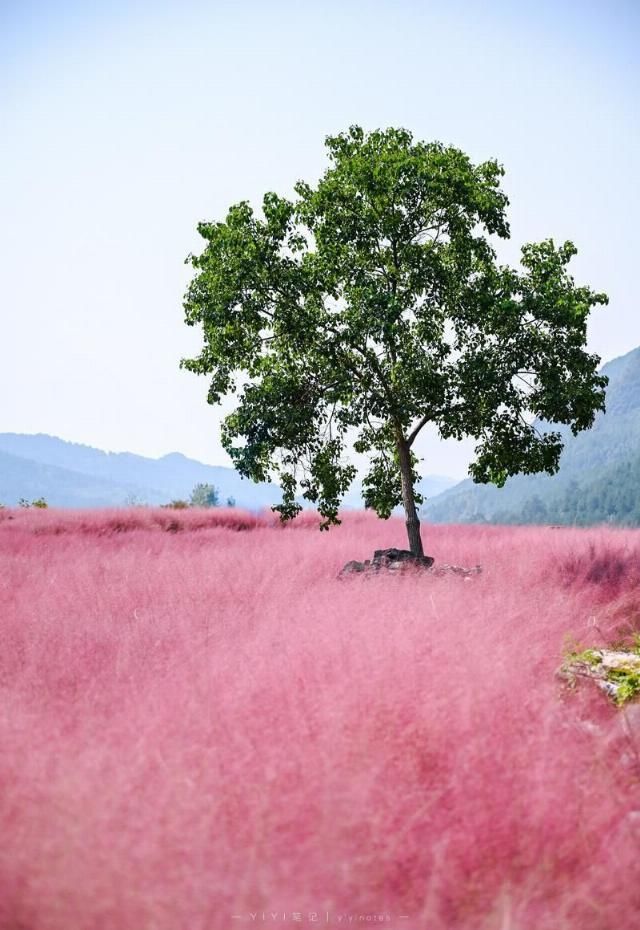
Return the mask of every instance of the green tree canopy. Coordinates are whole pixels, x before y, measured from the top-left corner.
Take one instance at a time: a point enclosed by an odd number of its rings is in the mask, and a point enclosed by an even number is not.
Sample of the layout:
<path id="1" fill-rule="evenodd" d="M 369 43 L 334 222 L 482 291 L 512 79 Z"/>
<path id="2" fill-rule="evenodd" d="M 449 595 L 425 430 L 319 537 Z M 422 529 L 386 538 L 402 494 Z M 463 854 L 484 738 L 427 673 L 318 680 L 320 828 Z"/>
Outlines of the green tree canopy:
<path id="1" fill-rule="evenodd" d="M 585 351 L 587 316 L 594 305 L 608 302 L 606 296 L 576 285 L 566 269 L 576 249 L 569 241 L 558 247 L 550 240 L 523 246 L 520 271 L 498 264 L 493 238 L 508 239 L 507 199 L 500 187 L 503 169 L 494 159 L 476 165 L 460 150 L 437 143 L 416 142 L 404 128 L 370 132 L 353 125 L 348 132 L 326 138 L 330 165 L 316 186 L 299 181 L 294 200 L 267 192 L 258 215 L 246 200 L 231 207 L 224 222 L 198 224 L 206 248 L 187 259 L 196 271 L 185 296 L 186 323 L 203 326 L 204 344 L 199 357 L 181 361 L 185 369 L 210 376 L 209 404 L 239 390 L 238 407 L 223 421 L 222 442 L 240 473 L 257 481 L 279 479 L 284 499 L 276 508 L 285 520 L 300 511 L 297 494 L 316 504 L 325 528 L 338 521 L 339 502 L 357 473 L 346 457 L 350 440 L 357 452 L 369 454 L 370 469 L 363 483 L 366 504 L 384 518 L 403 502 L 411 550 L 423 554 L 417 511 L 415 438 L 427 423 L 435 424 L 441 438 L 473 436 L 478 442 L 470 473 L 476 481 L 502 484 L 510 474 L 557 470 L 563 440 L 553 429 L 540 433 L 532 424 L 533 417 L 570 425 L 574 433 L 591 426 L 596 410 L 604 408 L 605 378 L 596 374 L 599 358 Z"/>
<path id="2" fill-rule="evenodd" d="M 197 483 L 193 489 L 190 498 L 190 502 L 191 506 L 202 507 L 214 507 L 219 505 L 219 496 L 218 491 L 213 485 L 204 483 Z"/>

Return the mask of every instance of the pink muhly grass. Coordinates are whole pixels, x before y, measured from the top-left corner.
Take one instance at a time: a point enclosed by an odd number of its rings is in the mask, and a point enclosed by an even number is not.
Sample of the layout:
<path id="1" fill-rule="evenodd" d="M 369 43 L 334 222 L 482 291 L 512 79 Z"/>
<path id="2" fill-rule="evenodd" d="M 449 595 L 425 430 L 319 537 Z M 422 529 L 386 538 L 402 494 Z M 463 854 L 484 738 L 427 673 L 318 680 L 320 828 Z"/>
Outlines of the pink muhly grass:
<path id="1" fill-rule="evenodd" d="M 640 630 L 640 535 L 634 531 L 423 526 L 425 550 L 442 563 L 484 566 L 478 578 L 412 576 L 335 579 L 346 560 L 370 558 L 375 548 L 407 545 L 402 520 L 380 521 L 368 513 L 345 513 L 342 526 L 320 534 L 315 514 L 306 513 L 284 529 L 270 512 L 258 516 L 231 510 L 181 511 L 137 508 L 119 512 L 6 511 L 0 513 L 0 829 L 0 928 L 12 929 L 213 930 L 264 924 L 313 926 L 310 911 L 338 926 L 388 915 L 385 926 L 442 930 L 599 930 L 634 926 L 640 906 L 636 875 L 640 838 L 640 707 L 617 710 L 593 688 L 568 695 L 555 675 L 569 641 L 591 646 Z"/>

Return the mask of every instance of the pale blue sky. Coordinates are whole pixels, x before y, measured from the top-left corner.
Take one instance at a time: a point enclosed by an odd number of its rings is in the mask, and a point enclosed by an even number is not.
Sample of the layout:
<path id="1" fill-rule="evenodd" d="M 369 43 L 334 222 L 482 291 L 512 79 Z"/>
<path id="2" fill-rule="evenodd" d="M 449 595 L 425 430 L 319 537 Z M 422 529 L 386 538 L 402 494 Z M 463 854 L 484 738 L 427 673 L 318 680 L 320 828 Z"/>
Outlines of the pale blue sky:
<path id="1" fill-rule="evenodd" d="M 207 381 L 178 370 L 179 357 L 197 352 L 201 337 L 183 324 L 181 301 L 189 274 L 183 258 L 199 249 L 196 222 L 222 218 L 229 204 L 243 198 L 258 201 L 266 189 L 288 194 L 298 178 L 314 180 L 325 166 L 323 138 L 356 122 L 366 127 L 406 126 L 420 139 L 456 144 L 477 160 L 496 157 L 505 165 L 512 238 L 500 257 L 516 263 L 523 241 L 572 238 L 580 250 L 573 267 L 576 279 L 610 295 L 610 307 L 594 311 L 588 346 L 607 360 L 640 345 L 637 287 L 638 217 L 640 204 L 638 119 L 640 4 L 619 0 L 608 2 L 389 2 L 106 2 L 102 4 L 0 1 L 0 431 L 47 432 L 114 451 L 127 450 L 153 456 L 176 450 L 214 464 L 230 464 L 219 443 L 219 421 L 234 405 L 211 409 L 205 402 Z M 470 446 L 441 443 L 426 434 L 417 452 L 424 456 L 423 472 L 464 476 Z"/>

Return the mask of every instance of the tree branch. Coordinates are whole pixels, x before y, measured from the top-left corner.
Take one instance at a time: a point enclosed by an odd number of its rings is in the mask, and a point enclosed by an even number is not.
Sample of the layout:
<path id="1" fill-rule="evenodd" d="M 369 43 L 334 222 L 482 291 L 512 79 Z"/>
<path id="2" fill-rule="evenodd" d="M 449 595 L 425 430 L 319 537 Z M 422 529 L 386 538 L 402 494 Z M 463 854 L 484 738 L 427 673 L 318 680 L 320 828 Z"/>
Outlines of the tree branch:
<path id="1" fill-rule="evenodd" d="M 422 428 L 428 423 L 430 419 L 429 415 L 425 414 L 407 437 L 407 443 L 410 448 L 413 442 Z"/>

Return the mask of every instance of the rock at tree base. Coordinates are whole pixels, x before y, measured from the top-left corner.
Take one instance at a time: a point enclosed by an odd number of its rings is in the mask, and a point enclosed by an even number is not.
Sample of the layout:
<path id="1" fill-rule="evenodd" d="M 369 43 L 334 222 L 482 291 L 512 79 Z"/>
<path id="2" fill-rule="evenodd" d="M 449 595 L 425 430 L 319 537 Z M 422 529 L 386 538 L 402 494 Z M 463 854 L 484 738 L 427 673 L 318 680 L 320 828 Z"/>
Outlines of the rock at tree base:
<path id="1" fill-rule="evenodd" d="M 396 548 L 375 550 L 371 565 L 374 570 L 379 570 L 382 568 L 387 568 L 391 570 L 396 570 L 405 566 L 410 566 L 418 568 L 431 568 L 434 562 L 433 558 L 429 556 L 424 556 L 420 557 L 416 556 L 408 550 L 400 550 Z"/>
<path id="2" fill-rule="evenodd" d="M 426 556 L 419 557 L 407 550 L 400 550 L 396 548 L 375 550 L 373 559 L 362 562 L 354 560 L 349 561 L 338 574 L 338 578 L 343 578 L 350 575 L 357 574 L 373 575 L 383 572 L 390 572 L 394 574 L 403 574 L 408 571 L 415 571 L 426 572 L 432 575 L 456 574 L 468 578 L 481 572 L 480 565 L 473 568 L 466 568 L 445 564 L 434 568 L 434 557 Z"/>
<path id="3" fill-rule="evenodd" d="M 374 550 L 373 563 L 394 562 L 413 562 L 416 564 L 423 564 L 427 567 L 433 566 L 434 558 L 427 556 L 417 557 L 409 550 L 400 550 L 396 548 L 390 548 L 388 549 Z"/>

